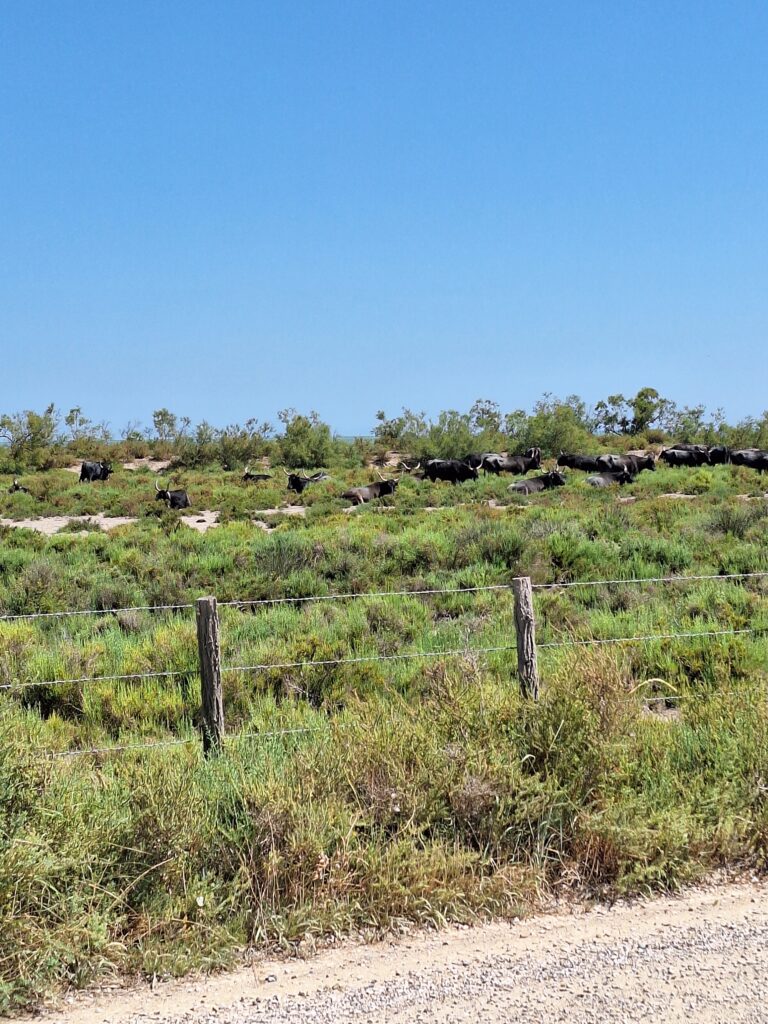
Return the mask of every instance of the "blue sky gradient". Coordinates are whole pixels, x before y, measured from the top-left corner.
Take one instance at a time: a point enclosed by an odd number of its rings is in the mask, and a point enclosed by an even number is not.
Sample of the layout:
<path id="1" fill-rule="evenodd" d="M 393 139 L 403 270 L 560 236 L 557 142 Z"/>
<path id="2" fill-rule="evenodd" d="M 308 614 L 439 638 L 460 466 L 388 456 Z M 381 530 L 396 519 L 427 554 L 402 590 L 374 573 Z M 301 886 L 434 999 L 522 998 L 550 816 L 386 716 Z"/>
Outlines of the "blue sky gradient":
<path id="1" fill-rule="evenodd" d="M 767 408 L 768 246 L 768 5 L 756 2 L 573 3 L 333 2 L 15 0 L 5 6 L 0 31 L 0 411 L 75 405 L 117 427 L 161 407 L 221 425 L 253 416 L 272 420 L 280 407 L 315 408 L 342 434 L 371 431 L 375 410 L 466 408 L 479 396 L 496 399 L 504 410 L 530 406 L 543 392 L 578 393 L 588 401 L 649 384 L 680 403 L 722 406 L 733 419 Z"/>

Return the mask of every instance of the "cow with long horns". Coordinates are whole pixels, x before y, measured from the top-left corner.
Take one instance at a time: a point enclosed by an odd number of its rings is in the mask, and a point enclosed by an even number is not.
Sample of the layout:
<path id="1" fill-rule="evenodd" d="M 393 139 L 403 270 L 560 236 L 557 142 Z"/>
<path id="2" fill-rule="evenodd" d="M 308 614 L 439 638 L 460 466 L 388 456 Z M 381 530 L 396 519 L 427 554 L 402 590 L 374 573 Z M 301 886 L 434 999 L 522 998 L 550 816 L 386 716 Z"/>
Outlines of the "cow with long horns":
<path id="1" fill-rule="evenodd" d="M 156 500 L 161 501 L 165 501 L 169 509 L 178 510 L 190 507 L 192 506 L 186 491 L 182 489 L 170 490 L 166 488 L 161 489 L 156 481 Z"/>
<path id="2" fill-rule="evenodd" d="M 463 460 L 453 459 L 429 459 L 423 467 L 424 478 L 434 483 L 438 480 L 449 482 L 455 485 L 468 480 L 478 480 L 477 468 L 470 465 Z"/>
<path id="3" fill-rule="evenodd" d="M 271 479 L 271 474 L 265 473 L 252 472 L 249 465 L 246 466 L 241 479 L 245 482 L 250 482 Z"/>
<path id="4" fill-rule="evenodd" d="M 329 475 L 325 472 L 319 471 L 309 477 L 305 474 L 301 475 L 294 473 L 290 473 L 284 469 L 283 471 L 287 477 L 287 489 L 296 493 L 301 494 L 310 484 L 329 479 Z"/>
<path id="5" fill-rule="evenodd" d="M 387 496 L 394 495 L 401 478 L 386 479 L 379 473 L 379 480 L 366 485 L 352 488 L 342 493 L 342 498 L 350 500 L 353 505 L 358 505 Z"/>
<path id="6" fill-rule="evenodd" d="M 537 493 L 557 487 L 566 485 L 566 479 L 564 475 L 556 470 L 552 470 L 539 476 L 511 484 L 508 488 L 509 492 L 525 495 Z"/>
<path id="7" fill-rule="evenodd" d="M 516 475 L 523 475 L 532 470 L 541 468 L 541 450 L 537 447 L 532 447 L 527 450 L 524 455 L 510 456 L 504 456 L 493 453 L 485 455 L 482 462 L 482 467 L 485 472 L 498 475 L 504 471 Z"/>

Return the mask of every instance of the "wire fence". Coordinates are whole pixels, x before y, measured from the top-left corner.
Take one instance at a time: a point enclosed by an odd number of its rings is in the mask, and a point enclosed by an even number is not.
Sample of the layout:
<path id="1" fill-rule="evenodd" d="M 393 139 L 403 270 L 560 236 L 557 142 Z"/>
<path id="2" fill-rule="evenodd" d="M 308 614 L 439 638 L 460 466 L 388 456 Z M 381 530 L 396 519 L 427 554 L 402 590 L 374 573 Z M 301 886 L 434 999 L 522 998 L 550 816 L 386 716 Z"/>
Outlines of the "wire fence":
<path id="1" fill-rule="evenodd" d="M 354 592 L 346 592 L 318 595 L 283 596 L 274 598 L 236 599 L 218 602 L 219 607 L 241 608 L 273 605 L 388 598 L 470 594 L 488 592 L 511 591 L 513 582 L 489 585 Z M 531 584 L 533 591 L 605 586 L 685 583 L 708 581 L 720 582 L 768 578 L 768 571 L 750 572 L 691 575 L 676 575 L 661 577 L 632 577 L 601 580 L 571 581 L 560 581 Z M 192 610 L 195 606 L 193 602 L 171 604 L 127 606 L 102 609 L 85 609 L 13 614 L 0 614 L 0 622 L 68 617 L 108 615 L 131 612 L 157 613 L 163 611 Z"/>
<path id="2" fill-rule="evenodd" d="M 451 647 L 442 649 L 363 654 L 339 657 L 221 665 L 221 673 L 261 673 L 290 670 L 306 670 L 372 663 L 408 662 L 423 659 L 465 658 L 521 650 L 517 642 L 497 645 Z M 316 602 L 509 592 L 514 589 L 514 582 L 466 587 L 444 587 L 251 599 L 218 602 L 219 608 L 240 609 L 289 604 L 308 604 Z M 572 637 L 535 643 L 536 651 L 609 645 L 623 645 L 666 641 L 757 636 L 768 634 L 768 625 L 740 628 L 706 629 L 610 637 Z M 201 665 L 196 664 L 187 669 L 108 673 L 97 675 L 0 683 L 0 690 L 11 693 L 35 688 L 73 685 L 88 686 L 105 683 L 190 679 L 198 674 Z M 598 580 L 529 583 L 532 591 L 550 591 L 559 589 L 676 584 L 757 580 L 768 578 L 768 571 Z M 74 610 L 0 615 L 0 622 L 115 614 L 122 612 L 157 612 L 190 610 L 196 606 L 191 603 L 128 606 L 123 608 Z M 128 752 L 156 747 L 180 747 L 196 742 L 198 737 L 168 739 L 62 751 L 40 751 L 40 757 L 63 758 Z M 264 738 L 317 731 L 309 727 L 275 732 L 239 733 L 236 738 Z M 683 700 L 683 695 L 666 695 L 663 700 Z"/>

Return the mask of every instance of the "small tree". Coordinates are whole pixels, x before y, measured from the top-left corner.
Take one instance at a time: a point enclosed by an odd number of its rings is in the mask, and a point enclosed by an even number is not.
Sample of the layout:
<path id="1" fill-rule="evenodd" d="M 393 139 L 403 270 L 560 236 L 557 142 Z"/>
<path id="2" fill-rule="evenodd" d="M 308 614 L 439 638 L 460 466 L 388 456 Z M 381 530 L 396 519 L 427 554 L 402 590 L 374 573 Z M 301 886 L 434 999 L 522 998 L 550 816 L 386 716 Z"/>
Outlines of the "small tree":
<path id="1" fill-rule="evenodd" d="M 545 456 L 557 455 L 561 451 L 584 451 L 594 444 L 590 430 L 586 407 L 581 399 L 574 395 L 561 399 L 546 393 L 535 405 L 531 416 L 526 416 L 518 412 L 507 417 L 507 424 L 510 429 L 509 449 L 515 451 L 523 451 L 530 447 L 539 447 Z"/>
<path id="2" fill-rule="evenodd" d="M 56 435 L 59 419 L 54 404 L 50 404 L 43 413 L 37 413 L 31 410 L 0 416 L 0 439 L 6 443 L 12 461 L 19 464 L 30 464 L 41 465 L 47 451 L 53 447 L 57 439 Z"/>
<path id="3" fill-rule="evenodd" d="M 284 464 L 297 468 L 312 468 L 329 464 L 333 451 L 333 443 L 330 427 L 321 420 L 317 412 L 311 411 L 308 416 L 297 413 L 295 409 L 289 408 L 279 412 L 278 417 L 284 426 L 284 432 L 278 439 L 279 453 Z"/>
<path id="4" fill-rule="evenodd" d="M 623 394 L 610 395 L 607 399 L 596 402 L 594 427 L 606 434 L 629 435 L 642 434 L 652 427 L 660 425 L 674 416 L 675 409 L 674 404 L 669 400 L 662 398 L 656 389 L 650 387 L 640 388 L 634 398 L 626 399 Z"/>
<path id="5" fill-rule="evenodd" d="M 65 415 L 64 422 L 68 432 L 69 449 L 73 452 L 79 454 L 88 454 L 93 445 L 107 443 L 112 440 L 108 425 L 104 423 L 96 424 L 83 414 L 80 407 L 74 407 Z"/>

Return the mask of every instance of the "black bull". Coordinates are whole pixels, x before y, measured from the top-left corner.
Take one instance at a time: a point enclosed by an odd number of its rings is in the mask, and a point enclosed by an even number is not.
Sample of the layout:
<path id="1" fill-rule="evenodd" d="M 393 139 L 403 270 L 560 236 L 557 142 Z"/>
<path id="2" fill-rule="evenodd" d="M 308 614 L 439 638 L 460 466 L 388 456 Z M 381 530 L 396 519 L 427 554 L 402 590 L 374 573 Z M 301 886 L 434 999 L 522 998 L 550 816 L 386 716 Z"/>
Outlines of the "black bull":
<path id="1" fill-rule="evenodd" d="M 319 482 L 329 479 L 328 474 L 320 471 L 309 477 L 305 475 L 301 476 L 297 474 L 284 471 L 287 477 L 287 486 L 288 490 L 301 494 L 306 487 L 313 483 Z"/>
<path id="2" fill-rule="evenodd" d="M 477 468 L 472 466 L 461 460 L 433 459 L 427 462 L 424 467 L 424 478 L 434 482 L 439 480 L 457 484 L 471 479 L 476 480 L 478 476 Z"/>
<path id="3" fill-rule="evenodd" d="M 104 461 L 97 462 L 85 461 L 81 466 L 79 482 L 107 481 L 109 477 L 113 472 L 112 465 Z"/>
<path id="4" fill-rule="evenodd" d="M 354 505 L 358 505 L 386 496 L 394 494 L 400 480 L 395 479 L 393 480 L 383 480 L 374 482 L 368 485 L 352 488 L 343 493 L 342 497 L 351 501 Z"/>
<path id="5" fill-rule="evenodd" d="M 187 492 L 180 489 L 175 490 L 161 489 L 156 483 L 156 500 L 160 500 L 165 501 L 170 509 L 178 510 L 190 507 L 191 505 Z"/>

